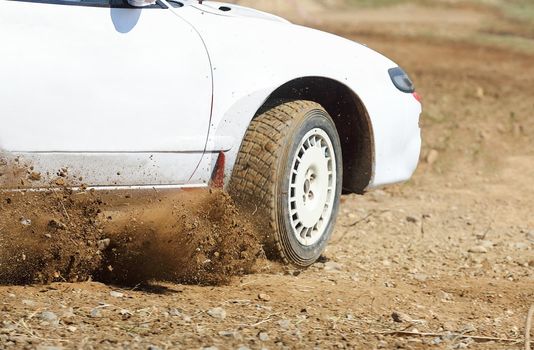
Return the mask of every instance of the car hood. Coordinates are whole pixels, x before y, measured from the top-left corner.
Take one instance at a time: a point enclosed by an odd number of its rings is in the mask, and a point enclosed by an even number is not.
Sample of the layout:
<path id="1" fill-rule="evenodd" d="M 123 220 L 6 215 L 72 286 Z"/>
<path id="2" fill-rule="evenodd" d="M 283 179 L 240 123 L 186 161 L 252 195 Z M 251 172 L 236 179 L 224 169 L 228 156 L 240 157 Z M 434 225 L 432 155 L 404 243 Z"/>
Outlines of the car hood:
<path id="1" fill-rule="evenodd" d="M 281 17 L 268 13 L 250 8 L 234 4 L 230 4 L 222 2 L 212 1 L 206 1 L 201 4 L 197 1 L 189 0 L 191 1 L 184 1 L 184 4 L 192 6 L 200 10 L 214 14 L 227 16 L 234 17 L 247 17 L 286 23 L 290 23 L 289 21 Z"/>

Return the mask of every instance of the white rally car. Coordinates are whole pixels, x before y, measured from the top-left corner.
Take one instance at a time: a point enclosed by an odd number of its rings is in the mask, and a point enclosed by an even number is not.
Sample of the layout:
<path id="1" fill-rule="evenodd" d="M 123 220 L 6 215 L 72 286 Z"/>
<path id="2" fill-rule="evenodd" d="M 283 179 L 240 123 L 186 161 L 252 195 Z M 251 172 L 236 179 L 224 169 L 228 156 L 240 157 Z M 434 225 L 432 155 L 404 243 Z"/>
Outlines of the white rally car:
<path id="1" fill-rule="evenodd" d="M 324 249 L 332 232 L 342 193 L 362 193 L 368 189 L 409 179 L 417 165 L 421 146 L 419 122 L 421 104 L 410 79 L 394 62 L 364 46 L 330 34 L 296 25 L 276 16 L 242 7 L 213 1 L 159 0 L 154 3 L 142 0 L 0 0 L 0 148 L 3 159 L 17 159 L 41 174 L 14 186 L 4 182 L 2 187 L 44 189 L 55 186 L 56 170 L 67 168 L 80 182 L 96 188 L 181 188 L 217 186 L 226 188 L 268 228 L 264 232 L 266 245 L 278 257 L 297 266 L 307 266 L 314 262 Z"/>

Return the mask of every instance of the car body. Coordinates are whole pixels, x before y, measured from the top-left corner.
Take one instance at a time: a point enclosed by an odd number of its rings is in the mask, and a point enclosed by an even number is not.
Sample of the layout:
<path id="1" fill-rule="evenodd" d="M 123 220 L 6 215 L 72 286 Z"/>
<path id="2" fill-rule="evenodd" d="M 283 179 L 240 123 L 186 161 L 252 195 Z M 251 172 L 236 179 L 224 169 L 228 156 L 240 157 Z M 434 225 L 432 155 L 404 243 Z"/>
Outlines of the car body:
<path id="1" fill-rule="evenodd" d="M 278 17 L 250 9 L 212 1 L 122 0 L 0 0 L 0 187 L 4 190 L 50 190 L 58 187 L 108 189 L 195 188 L 224 187 L 255 222 L 266 253 L 301 268 L 311 265 L 321 256 L 333 232 L 342 192 L 362 193 L 374 187 L 407 180 L 417 167 L 421 143 L 419 123 L 421 105 L 410 78 L 394 62 L 362 45 L 337 36 L 293 24 Z"/>
<path id="2" fill-rule="evenodd" d="M 106 0 L 82 1 L 57 0 L 15 1 L 0 0 L 0 7 L 0 123 L 0 148 L 5 157 L 17 157 L 29 163 L 43 175 L 39 181 L 28 182 L 22 187 L 49 187 L 58 169 L 67 168 L 74 176 L 90 186 L 155 186 L 200 187 L 209 185 L 220 151 L 225 153 L 225 185 L 229 181 L 241 141 L 250 122 L 265 102 L 282 91 L 301 95 L 310 89 L 314 99 L 335 105 L 350 97 L 350 105 L 338 110 L 347 114 L 346 126 L 360 129 L 345 134 L 350 140 L 343 150 L 346 159 L 344 189 L 348 192 L 360 192 L 375 187 L 408 179 L 416 167 L 420 148 L 420 131 L 418 123 L 421 106 L 412 95 L 401 92 L 392 84 L 387 70 L 398 65 L 364 46 L 330 34 L 292 24 L 276 16 L 230 4 L 213 2 L 183 1 L 170 11 L 157 5 L 141 9 Z"/>

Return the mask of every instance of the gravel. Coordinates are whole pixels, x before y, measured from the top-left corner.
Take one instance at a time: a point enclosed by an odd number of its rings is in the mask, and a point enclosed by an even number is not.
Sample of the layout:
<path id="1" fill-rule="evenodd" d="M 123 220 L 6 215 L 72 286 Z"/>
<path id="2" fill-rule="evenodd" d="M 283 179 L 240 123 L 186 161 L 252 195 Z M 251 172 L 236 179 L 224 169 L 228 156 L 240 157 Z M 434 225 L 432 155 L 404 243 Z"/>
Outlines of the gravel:
<path id="1" fill-rule="evenodd" d="M 224 320 L 226 317 L 227 315 L 226 310 L 220 307 L 216 307 L 207 311 L 208 314 L 212 317 L 220 320 Z"/>

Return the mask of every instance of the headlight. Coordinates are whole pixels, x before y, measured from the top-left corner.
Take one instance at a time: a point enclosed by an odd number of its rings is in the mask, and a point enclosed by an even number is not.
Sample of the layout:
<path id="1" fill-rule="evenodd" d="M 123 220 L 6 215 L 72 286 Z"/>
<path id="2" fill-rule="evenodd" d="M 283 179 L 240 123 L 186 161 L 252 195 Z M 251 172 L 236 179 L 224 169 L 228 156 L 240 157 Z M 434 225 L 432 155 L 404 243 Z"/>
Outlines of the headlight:
<path id="1" fill-rule="evenodd" d="M 394 85 L 401 91 L 407 93 L 411 93 L 415 92 L 415 88 L 413 83 L 404 70 L 399 67 L 395 67 L 397 68 L 392 68 L 388 70 L 388 72 Z"/>

